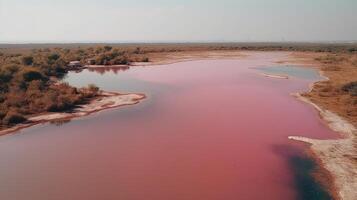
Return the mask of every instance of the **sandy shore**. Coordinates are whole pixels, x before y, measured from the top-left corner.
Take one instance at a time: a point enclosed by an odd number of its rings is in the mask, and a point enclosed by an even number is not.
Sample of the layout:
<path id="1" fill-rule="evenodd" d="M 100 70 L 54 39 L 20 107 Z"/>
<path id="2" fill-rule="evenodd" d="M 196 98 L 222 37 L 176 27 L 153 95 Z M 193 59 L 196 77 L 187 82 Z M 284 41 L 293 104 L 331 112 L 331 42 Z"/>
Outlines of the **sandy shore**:
<path id="1" fill-rule="evenodd" d="M 295 97 L 311 105 L 319 111 L 320 115 L 327 123 L 330 128 L 335 131 L 343 134 L 344 138 L 335 140 L 320 140 L 297 136 L 290 136 L 289 139 L 295 140 L 311 144 L 311 149 L 321 162 L 324 168 L 330 172 L 334 180 L 335 191 L 338 195 L 340 199 L 347 200 L 354 200 L 357 198 L 357 194 L 355 190 L 357 187 L 357 157 L 355 143 L 356 145 L 356 136 L 357 130 L 353 125 L 330 111 L 322 109 L 308 99 L 298 94 Z"/>
<path id="2" fill-rule="evenodd" d="M 37 124 L 55 121 L 68 120 L 81 117 L 97 112 L 107 109 L 114 108 L 127 105 L 133 105 L 138 103 L 147 96 L 143 94 L 138 94 L 132 93 L 128 94 L 124 94 L 112 92 L 102 92 L 99 96 L 87 104 L 81 105 L 74 109 L 69 112 L 44 113 L 35 116 L 29 117 L 26 123 L 19 124 L 13 127 L 0 131 L 0 135 L 5 135 Z"/>
<path id="3" fill-rule="evenodd" d="M 90 103 L 79 107 L 73 110 L 73 112 L 47 113 L 43 113 L 30 118 L 26 123 L 19 124 L 13 127 L 6 129 L 0 131 L 0 136 L 3 135 L 15 132 L 22 129 L 41 123 L 77 118 L 83 116 L 106 109 L 139 103 L 141 99 L 145 98 L 145 94 L 122 94 L 110 92 L 104 92 L 101 97 L 94 100 Z M 197 60 L 220 59 L 226 58 L 227 59 L 238 59 L 247 56 L 240 51 L 194 51 L 172 52 L 150 53 L 151 62 L 136 62 L 129 65 L 113 65 L 109 66 L 101 65 L 87 65 L 77 71 L 80 71 L 86 68 L 95 70 L 109 68 L 114 68 L 120 70 L 125 70 L 135 66 L 141 66 L 164 65 L 182 62 Z"/>
<path id="4" fill-rule="evenodd" d="M 121 69 L 119 68 L 125 69 L 129 67 L 140 66 L 166 65 L 171 64 L 182 62 L 194 61 L 201 60 L 224 59 L 239 59 L 246 56 L 252 52 L 244 51 L 225 50 L 223 51 L 195 51 L 171 52 L 149 53 L 147 57 L 150 57 L 150 62 L 134 62 L 128 65 L 85 65 L 84 68 L 94 69 L 107 68 L 116 68 Z"/>
<path id="5" fill-rule="evenodd" d="M 319 111 L 321 118 L 326 121 L 329 127 L 333 130 L 342 134 L 344 138 L 337 140 L 319 140 L 296 136 L 288 137 L 290 139 L 307 143 L 311 145 L 311 153 L 321 166 L 319 168 L 325 172 L 326 170 L 332 178 L 331 182 L 327 183 L 323 183 L 330 191 L 331 195 L 338 199 L 347 200 L 352 200 L 357 199 L 355 188 L 357 188 L 357 160 L 356 147 L 357 149 L 356 136 L 357 132 L 355 126 L 336 114 L 326 109 L 322 109 L 320 105 L 313 103 L 310 99 L 298 94 L 293 94 L 299 99 L 312 106 Z M 148 63 L 133 63 L 133 66 L 162 65 L 195 60 L 218 59 L 238 59 L 255 53 L 256 52 L 237 51 L 215 52 L 206 52 L 184 52 L 161 54 L 155 57 Z M 290 55 L 286 61 L 279 61 L 276 63 L 287 64 L 300 64 L 300 65 L 319 70 L 320 74 L 328 80 L 328 76 L 321 70 L 317 63 L 306 62 L 306 58 L 305 55 L 298 57 Z M 289 79 L 289 77 L 285 75 L 265 74 L 264 72 L 263 76 L 271 78 L 285 79 Z M 318 82 L 310 86 L 311 90 Z"/>
<path id="6" fill-rule="evenodd" d="M 262 73 L 263 76 L 270 78 L 285 79 L 289 79 L 289 76 L 284 75 L 280 75 L 272 74 Z"/>
<path id="7" fill-rule="evenodd" d="M 343 139 L 329 140 L 320 140 L 296 136 L 290 136 L 289 139 L 304 142 L 310 144 L 312 153 L 320 163 L 322 168 L 327 170 L 331 175 L 333 182 L 327 184 L 333 185 L 333 191 L 330 193 L 336 193 L 339 199 L 346 200 L 353 200 L 357 199 L 357 194 L 354 189 L 357 189 L 357 131 L 354 125 L 328 109 L 318 103 L 313 103 L 310 99 L 305 97 L 300 94 L 294 94 L 297 98 L 311 105 L 319 111 L 321 118 L 325 120 L 330 128 L 335 131 L 343 134 Z M 65 119 L 71 119 L 87 115 L 94 112 L 119 106 L 137 104 L 146 95 L 138 94 L 129 94 L 105 93 L 104 96 L 97 99 L 87 105 L 84 105 L 76 109 L 71 113 L 47 113 L 29 118 L 30 122 L 26 124 L 22 124 L 12 128 L 0 132 L 1 135 L 34 125 L 40 123 Z M 254 54 L 254 52 L 236 51 L 221 51 L 223 52 L 201 51 L 195 52 L 180 52 L 155 54 L 149 55 L 150 59 L 150 63 L 134 63 L 130 66 L 161 65 L 195 60 L 212 59 L 237 59 Z M 280 61 L 276 63 L 291 63 L 314 67 L 316 69 L 320 69 L 315 64 L 307 63 L 305 57 L 298 58 L 290 55 L 288 61 Z M 289 77 L 285 76 L 266 74 L 262 74 L 267 77 L 274 78 L 288 79 Z M 104 66 L 91 66 L 91 68 L 100 68 Z M 116 66 L 119 68 L 125 68 L 129 66 Z M 328 77 L 326 74 L 319 71 Z M 317 83 L 311 86 L 314 87 Z"/>
<path id="8" fill-rule="evenodd" d="M 298 94 L 293 94 L 299 99 L 312 106 L 319 111 L 321 118 L 326 121 L 329 127 L 333 130 L 342 134 L 344 139 L 332 140 L 320 140 L 296 136 L 288 137 L 290 139 L 307 143 L 311 145 L 311 153 L 320 165 L 320 170 L 329 173 L 329 178 L 325 177 L 325 181 L 328 180 L 332 182 L 323 183 L 324 186 L 328 185 L 327 189 L 329 189 L 331 194 L 334 198 L 345 200 L 353 200 L 357 199 L 355 188 L 357 188 L 357 142 L 356 137 L 357 131 L 353 124 L 327 109 L 322 109 L 322 107 L 319 103 L 315 104 L 310 99 Z M 185 52 L 161 54 L 160 56 L 154 57 L 150 63 L 140 64 L 142 63 L 133 64 L 134 66 L 157 65 L 168 64 L 195 60 L 216 59 L 238 59 L 255 53 L 256 52 L 236 51 L 228 51 L 224 52 Z M 329 74 L 324 73 L 318 63 L 306 62 L 306 55 L 299 57 L 290 54 L 287 61 L 279 61 L 276 63 L 293 64 L 297 64 L 319 70 L 320 74 L 327 80 Z M 261 74 L 265 77 L 283 79 L 289 79 L 289 77 L 285 75 Z M 318 82 L 310 86 L 310 93 Z"/>
<path id="9" fill-rule="evenodd" d="M 320 166 L 318 168 L 320 174 L 314 176 L 329 192 L 333 198 L 344 200 L 353 200 L 357 199 L 357 174 L 357 129 L 353 124 L 337 114 L 327 109 L 323 109 L 319 102 L 314 103 L 308 98 L 299 93 L 291 94 L 298 99 L 314 107 L 318 111 L 320 116 L 327 124 L 329 128 L 341 134 L 341 139 L 323 140 L 309 138 L 298 136 L 290 136 L 289 139 L 306 143 L 310 145 L 310 149 L 309 153 L 317 162 Z M 330 80 L 328 76 L 321 69 L 322 67 L 317 62 L 311 62 L 311 57 L 307 57 L 303 54 L 296 58 L 294 55 L 289 57 L 286 61 L 279 61 L 276 63 L 299 65 L 318 70 L 324 82 Z M 282 76 L 262 73 L 263 76 L 271 78 L 289 78 L 289 76 Z M 306 94 L 310 94 L 321 81 L 318 81 L 311 85 L 310 84 L 310 89 Z M 337 71 L 335 75 L 339 76 Z M 314 100 L 320 100 L 318 97 Z"/>
<path id="10" fill-rule="evenodd" d="M 309 97 L 306 97 L 298 93 L 297 94 L 293 94 L 296 98 L 314 107 L 318 111 L 320 116 L 327 124 L 331 129 L 341 134 L 341 139 L 322 140 L 296 136 L 290 136 L 289 139 L 298 141 L 310 144 L 312 154 L 317 161 L 321 165 L 320 167 L 327 171 L 332 178 L 331 182 L 322 184 L 329 185 L 328 188 L 330 192 L 336 199 L 347 200 L 353 200 L 357 199 L 357 194 L 356 190 L 357 186 L 357 130 L 355 126 L 347 120 L 335 113 L 321 106 L 318 101 L 315 103 L 311 101 Z M 325 78 L 324 82 L 330 78 L 321 70 L 321 66 L 317 63 L 306 62 L 306 60 L 303 56 L 295 60 L 293 56 L 291 60 L 283 63 L 289 63 L 300 64 L 304 66 L 309 66 L 319 70 L 321 76 Z M 313 90 L 321 81 L 318 81 L 310 86 L 310 91 L 306 94 L 310 94 Z"/>

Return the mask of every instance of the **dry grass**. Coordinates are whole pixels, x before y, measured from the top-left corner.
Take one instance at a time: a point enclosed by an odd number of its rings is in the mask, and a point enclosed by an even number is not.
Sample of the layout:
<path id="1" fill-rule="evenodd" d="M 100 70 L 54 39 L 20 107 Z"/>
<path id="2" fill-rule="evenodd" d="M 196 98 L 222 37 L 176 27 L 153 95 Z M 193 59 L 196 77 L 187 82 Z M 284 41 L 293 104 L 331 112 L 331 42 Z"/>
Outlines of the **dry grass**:
<path id="1" fill-rule="evenodd" d="M 159 63 L 182 61 L 197 58 L 202 58 L 241 57 L 240 50 L 269 51 L 300 51 L 313 56 L 310 61 L 321 66 L 321 70 L 332 80 L 320 83 L 308 96 L 313 100 L 320 103 L 345 117 L 352 117 L 353 122 L 357 121 L 355 109 L 357 100 L 349 91 L 342 90 L 343 86 L 355 80 L 357 67 L 356 44 L 318 44 L 296 43 L 219 43 L 213 44 L 208 44 L 92 44 L 27 44 L 12 45 L 0 44 L 0 125 L 9 124 L 10 114 L 23 115 L 33 114 L 45 111 L 56 111 L 69 109 L 91 96 L 85 91 L 66 85 L 55 85 L 52 78 L 61 79 L 68 71 L 67 64 L 71 61 L 77 60 L 84 64 L 90 61 L 98 65 L 113 65 L 130 64 L 134 62 L 150 62 Z"/>
<path id="2" fill-rule="evenodd" d="M 357 127 L 357 94 L 356 90 L 357 74 L 357 69 L 356 65 L 357 55 L 352 53 L 340 53 L 336 54 L 326 53 L 295 53 L 296 57 L 305 58 L 305 61 L 318 67 L 329 80 L 320 82 L 315 84 L 311 92 L 304 94 L 304 96 L 309 98 L 314 103 L 318 104 L 323 108 L 331 111 L 347 119 Z"/>

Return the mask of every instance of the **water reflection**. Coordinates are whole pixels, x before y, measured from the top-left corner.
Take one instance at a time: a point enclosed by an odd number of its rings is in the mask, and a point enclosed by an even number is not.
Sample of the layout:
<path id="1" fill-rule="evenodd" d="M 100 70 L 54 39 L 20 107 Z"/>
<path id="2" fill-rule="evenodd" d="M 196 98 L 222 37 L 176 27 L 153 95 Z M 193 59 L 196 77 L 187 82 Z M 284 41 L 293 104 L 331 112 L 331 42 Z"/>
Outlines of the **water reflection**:
<path id="1" fill-rule="evenodd" d="M 114 66 L 116 67 L 110 66 L 100 66 L 96 67 L 92 67 L 86 68 L 89 70 L 87 71 L 93 72 L 100 73 L 98 74 L 104 75 L 106 73 L 111 72 L 115 74 L 118 74 L 120 72 L 129 70 L 131 68 L 128 66 Z"/>
<path id="2" fill-rule="evenodd" d="M 61 126 L 67 123 L 71 122 L 71 119 L 60 119 L 58 120 L 50 121 L 50 124 L 57 126 Z"/>

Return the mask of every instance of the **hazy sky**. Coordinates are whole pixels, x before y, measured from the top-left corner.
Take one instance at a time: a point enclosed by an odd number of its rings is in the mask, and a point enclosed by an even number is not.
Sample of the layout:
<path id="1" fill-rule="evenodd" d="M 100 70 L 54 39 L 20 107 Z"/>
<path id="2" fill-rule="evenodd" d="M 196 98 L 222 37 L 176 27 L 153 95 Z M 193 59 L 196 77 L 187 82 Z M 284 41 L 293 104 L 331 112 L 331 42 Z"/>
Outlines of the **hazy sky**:
<path id="1" fill-rule="evenodd" d="M 357 0 L 0 0 L 0 42 L 75 42 L 94 41 L 101 42 L 126 41 L 130 42 L 137 41 L 342 41 L 357 40 Z"/>

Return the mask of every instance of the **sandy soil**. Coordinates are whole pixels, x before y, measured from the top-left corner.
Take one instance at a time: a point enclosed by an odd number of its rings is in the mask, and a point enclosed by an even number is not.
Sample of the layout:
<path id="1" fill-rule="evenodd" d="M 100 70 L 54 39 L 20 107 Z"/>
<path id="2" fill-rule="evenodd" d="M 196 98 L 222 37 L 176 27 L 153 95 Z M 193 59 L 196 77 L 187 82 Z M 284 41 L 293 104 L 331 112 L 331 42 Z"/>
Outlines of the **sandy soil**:
<path id="1" fill-rule="evenodd" d="M 340 199 L 347 200 L 354 200 L 357 198 L 357 194 L 355 190 L 357 187 L 357 182 L 356 137 L 357 130 L 353 125 L 330 111 L 322 109 L 308 99 L 297 94 L 297 98 L 315 107 L 319 111 L 321 116 L 328 124 L 331 129 L 344 135 L 344 139 L 330 140 L 319 140 L 296 136 L 290 136 L 289 139 L 300 141 L 311 144 L 311 149 L 321 162 L 324 168 L 329 171 L 334 179 L 334 185 Z"/>
<path id="2" fill-rule="evenodd" d="M 277 75 L 273 74 L 275 75 L 272 74 L 262 73 L 263 76 L 271 78 L 284 79 L 289 79 L 289 76 L 283 75 Z"/>
<path id="3" fill-rule="evenodd" d="M 223 50 L 225 51 L 192 51 L 184 52 L 186 51 L 178 52 L 171 52 L 153 53 L 149 53 L 148 56 L 150 59 L 150 63 L 146 64 L 147 65 L 163 65 L 181 62 L 196 60 L 223 59 L 221 58 L 230 59 L 238 59 L 248 55 L 241 51 L 227 50 Z M 134 62 L 134 65 L 139 65 L 143 63 L 135 64 Z"/>
<path id="4" fill-rule="evenodd" d="M 243 51 L 223 50 L 225 51 L 190 51 L 168 52 L 164 52 L 150 53 L 146 54 L 150 57 L 150 62 L 134 62 L 129 65 L 87 65 L 83 68 L 95 69 L 106 68 L 116 68 L 125 70 L 129 67 L 134 66 L 143 66 L 162 65 L 166 65 L 180 62 L 184 62 L 196 60 L 200 60 L 221 59 L 225 58 L 228 59 L 238 59 L 247 56 Z"/>
<path id="5" fill-rule="evenodd" d="M 357 78 L 356 74 L 357 70 L 352 68 L 346 62 L 340 71 L 329 71 L 327 66 L 313 60 L 314 58 L 325 55 L 318 53 L 293 53 L 291 59 L 287 61 L 282 61 L 282 63 L 292 63 L 313 67 L 319 70 L 322 75 L 326 77 L 326 80 L 314 83 L 311 87 L 309 92 L 302 94 L 293 94 L 300 100 L 313 106 L 319 112 L 322 119 L 327 122 L 328 126 L 333 130 L 342 134 L 342 138 L 333 140 L 321 140 L 297 136 L 292 136 L 288 138 L 310 144 L 312 152 L 316 159 L 330 174 L 332 178 L 331 183 L 334 187 L 329 187 L 331 194 L 337 194 L 337 199 L 348 200 L 353 200 L 357 199 L 357 192 L 355 191 L 357 187 L 357 138 L 356 119 L 354 115 L 349 115 L 346 111 L 354 108 L 345 103 L 347 99 L 352 98 L 345 94 L 337 92 L 343 83 L 353 81 Z M 320 89 L 322 83 L 334 89 Z"/>
<path id="6" fill-rule="evenodd" d="M 135 93 L 127 94 L 123 94 L 111 92 L 102 92 L 98 97 L 94 99 L 88 104 L 81 105 L 74 109 L 69 112 L 47 113 L 43 113 L 35 116 L 29 117 L 27 123 L 19 124 L 11 128 L 0 131 L 0 135 L 11 133 L 19 130 L 25 128 L 41 123 L 44 123 L 53 121 L 68 120 L 76 118 L 81 117 L 97 112 L 107 109 L 114 108 L 127 105 L 131 105 L 139 103 L 141 100 L 145 98 L 145 94 L 133 94 Z"/>

